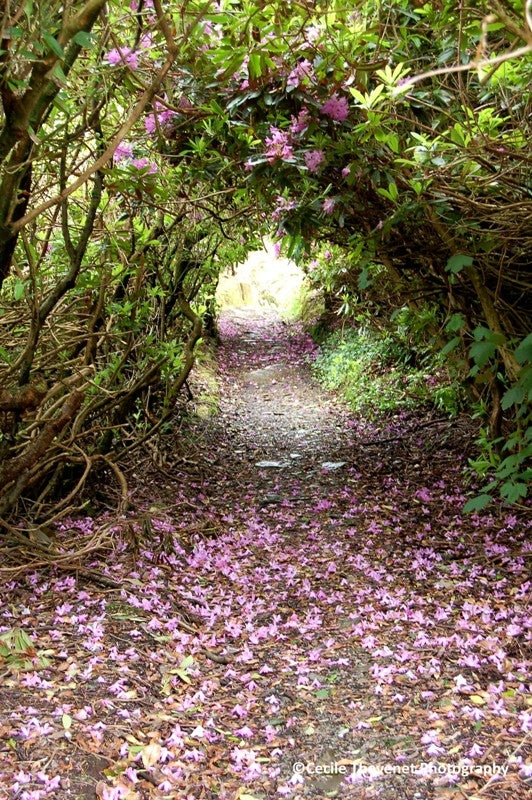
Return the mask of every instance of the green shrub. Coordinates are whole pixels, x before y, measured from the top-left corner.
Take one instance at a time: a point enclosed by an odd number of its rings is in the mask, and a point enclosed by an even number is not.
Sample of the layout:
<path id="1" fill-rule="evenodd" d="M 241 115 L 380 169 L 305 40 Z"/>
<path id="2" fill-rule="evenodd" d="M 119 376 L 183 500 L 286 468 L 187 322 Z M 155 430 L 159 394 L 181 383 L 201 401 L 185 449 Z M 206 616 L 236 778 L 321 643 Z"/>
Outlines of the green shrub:
<path id="1" fill-rule="evenodd" d="M 364 325 L 359 328 L 337 331 L 329 335 L 322 345 L 314 367 L 317 376 L 328 389 L 338 391 L 354 410 L 373 417 L 386 412 L 422 405 L 431 405 L 451 415 L 456 414 L 462 406 L 463 398 L 458 384 L 450 380 L 435 356 L 431 357 L 425 352 L 422 358 L 403 340 L 389 332 L 379 332 Z"/>
<path id="2" fill-rule="evenodd" d="M 508 429 L 503 436 L 493 439 L 488 428 L 481 428 L 476 443 L 479 448 L 478 457 L 470 461 L 470 466 L 476 477 L 489 481 L 482 488 L 479 494 L 467 502 L 464 511 L 479 511 L 486 507 L 497 494 L 507 504 L 518 503 L 528 496 L 528 491 L 532 477 L 532 470 L 530 466 L 532 455 L 532 333 L 518 344 L 514 354 L 516 362 L 520 367 L 516 380 L 504 393 L 501 403 L 502 410 L 509 415 Z M 477 416 L 486 418 L 486 410 L 480 405 Z M 479 356 L 475 359 L 477 366 Z"/>

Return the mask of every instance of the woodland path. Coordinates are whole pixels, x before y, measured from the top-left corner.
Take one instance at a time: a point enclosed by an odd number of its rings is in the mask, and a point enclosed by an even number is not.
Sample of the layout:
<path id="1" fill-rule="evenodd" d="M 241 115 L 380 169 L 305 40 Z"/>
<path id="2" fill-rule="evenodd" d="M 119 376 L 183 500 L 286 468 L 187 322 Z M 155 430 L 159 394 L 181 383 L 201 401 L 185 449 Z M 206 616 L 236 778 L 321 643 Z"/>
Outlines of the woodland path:
<path id="1" fill-rule="evenodd" d="M 418 800 L 453 798 L 524 798 L 528 795 L 531 716 L 526 638 L 530 633 L 527 526 L 523 517 L 509 512 L 462 518 L 463 487 L 461 471 L 473 433 L 469 421 L 400 415 L 379 426 L 356 419 L 313 381 L 307 361 L 314 347 L 300 329 L 264 312 L 259 317 L 243 309 L 222 318 L 218 366 L 219 413 L 202 419 L 192 417 L 128 470 L 133 502 L 105 564 L 95 559 L 91 566 L 115 580 L 119 588 L 103 588 L 81 577 L 33 575 L 4 587 L 3 627 L 22 625 L 50 661 L 24 673 L 4 668 L 0 690 L 0 786 L 0 797 L 33 800 L 93 799 L 264 800 L 277 797 Z M 71 520 L 63 535 L 90 536 L 93 519 Z"/>

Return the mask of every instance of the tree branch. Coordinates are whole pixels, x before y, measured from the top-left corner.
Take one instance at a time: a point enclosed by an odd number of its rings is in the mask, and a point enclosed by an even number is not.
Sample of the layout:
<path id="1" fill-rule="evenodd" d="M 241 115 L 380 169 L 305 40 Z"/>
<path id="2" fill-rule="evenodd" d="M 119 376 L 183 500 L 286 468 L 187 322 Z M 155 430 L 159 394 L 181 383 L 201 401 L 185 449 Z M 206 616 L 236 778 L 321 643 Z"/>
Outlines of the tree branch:
<path id="1" fill-rule="evenodd" d="M 136 123 L 142 114 L 144 110 L 155 97 L 164 79 L 172 66 L 175 59 L 175 53 L 170 53 L 150 86 L 145 90 L 125 121 L 111 141 L 108 147 L 100 157 L 75 180 L 70 183 L 64 190 L 49 200 L 41 204 L 12 224 L 10 228 L 13 233 L 19 232 L 20 230 L 46 210 L 63 202 L 74 192 L 86 183 L 94 173 L 104 168 L 112 158 L 116 149 Z"/>
<path id="2" fill-rule="evenodd" d="M 532 52 L 532 43 L 512 51 L 508 51 L 498 56 L 488 59 L 474 60 L 467 64 L 435 69 L 406 79 L 399 89 L 402 94 L 410 86 L 418 83 L 428 78 L 440 75 L 457 73 L 470 71 L 476 69 L 488 68 L 500 64 L 513 58 L 517 58 Z"/>

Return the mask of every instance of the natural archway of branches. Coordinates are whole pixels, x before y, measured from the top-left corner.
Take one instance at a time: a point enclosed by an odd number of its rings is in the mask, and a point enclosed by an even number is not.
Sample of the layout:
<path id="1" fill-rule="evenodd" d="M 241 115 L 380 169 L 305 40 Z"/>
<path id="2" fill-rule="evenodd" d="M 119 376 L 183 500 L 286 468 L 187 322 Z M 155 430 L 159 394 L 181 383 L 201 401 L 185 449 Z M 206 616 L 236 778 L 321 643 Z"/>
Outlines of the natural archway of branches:
<path id="1" fill-rule="evenodd" d="M 56 521 L 81 503 L 88 478 L 114 482 L 120 489 L 120 510 L 128 503 L 122 466 L 172 418 L 194 362 L 195 347 L 216 318 L 215 295 L 220 268 L 242 260 L 265 234 L 275 235 L 284 253 L 300 262 L 331 313 L 341 312 L 347 325 L 362 314 L 380 326 L 406 308 L 410 323 L 442 357 L 485 415 L 489 456 L 479 508 L 500 490 L 505 501 L 519 502 L 526 492 L 531 368 L 529 251 L 530 247 L 530 21 L 520 2 L 427 5 L 402 0 L 345 7 L 345 3 L 180 2 L 167 9 L 159 0 L 138 0 L 125 10 L 122 3 L 88 0 L 84 3 L 35 3 L 2 7 L 0 174 L 0 517 L 3 533 L 16 540 Z"/>

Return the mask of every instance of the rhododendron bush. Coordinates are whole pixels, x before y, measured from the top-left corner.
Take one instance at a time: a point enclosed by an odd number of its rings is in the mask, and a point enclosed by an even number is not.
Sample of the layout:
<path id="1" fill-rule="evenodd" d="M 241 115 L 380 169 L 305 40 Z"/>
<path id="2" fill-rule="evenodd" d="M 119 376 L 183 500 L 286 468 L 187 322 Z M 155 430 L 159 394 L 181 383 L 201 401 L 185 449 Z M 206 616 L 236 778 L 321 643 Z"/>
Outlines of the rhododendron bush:
<path id="1" fill-rule="evenodd" d="M 507 501 L 524 496 L 530 352 L 526 318 L 530 288 L 527 273 L 531 202 L 525 191 L 530 139 L 527 89 L 530 73 L 531 30 L 520 2 L 478 3 L 464 11 L 452 3 L 426 4 L 401 0 L 379 3 L 195 2 L 162 3 L 158 0 L 135 0 L 130 4 L 89 0 L 68 5 L 31 3 L 3 13 L 0 238 L 1 321 L 0 518 L 30 512 L 33 520 L 55 517 L 72 504 L 92 471 L 102 471 L 114 481 L 123 504 L 127 494 L 119 459 L 150 437 L 170 418 L 193 363 L 205 313 L 211 313 L 219 268 L 238 260 L 268 231 L 291 257 L 312 261 L 312 248 L 328 241 L 345 253 L 345 269 L 319 277 L 318 284 L 356 304 L 368 296 L 380 315 L 408 305 L 415 311 L 429 298 L 439 311 L 439 339 L 491 414 L 491 434 L 500 437 L 505 415 L 516 418 L 507 450 L 494 455 L 495 476 L 484 496 L 499 482 Z"/>
<path id="2" fill-rule="evenodd" d="M 344 797 L 348 800 L 449 797 L 524 798 L 530 790 L 530 501 L 526 499 L 531 432 L 530 232 L 530 4 L 520 0 L 422 1 L 136 0 L 27 0 L 3 5 L 0 56 L 0 474 L 0 783 L 12 798 L 189 798 Z M 339 349 L 319 348 L 300 320 L 288 323 L 265 309 L 218 314 L 216 290 L 220 273 L 259 247 L 268 234 L 278 252 L 299 261 L 326 311 L 315 324 L 334 327 Z M 446 407 L 419 407 L 417 387 L 440 379 L 423 359 L 428 350 L 476 402 L 482 428 L 469 412 L 450 420 Z M 370 417 L 362 402 L 352 410 L 313 379 L 332 362 L 338 379 L 358 373 L 355 391 L 370 383 L 385 415 Z M 387 405 L 384 377 L 397 344 L 391 328 L 401 337 L 401 356 L 416 362 L 419 384 L 393 383 L 411 405 Z M 463 474 L 472 460 L 482 480 L 467 486 Z M 207 330 L 219 334 L 217 350 L 200 347 Z"/>

